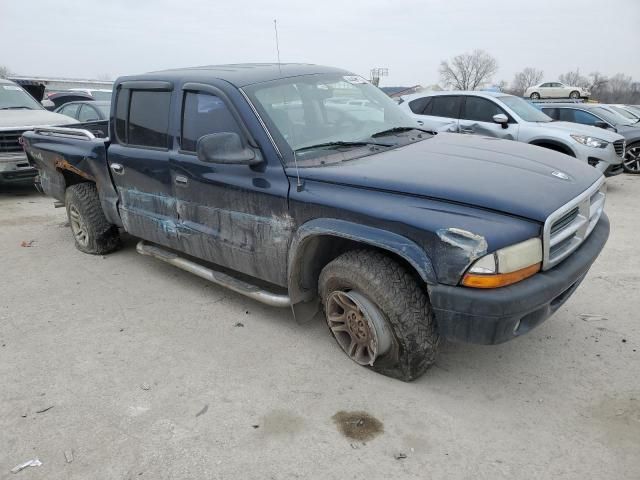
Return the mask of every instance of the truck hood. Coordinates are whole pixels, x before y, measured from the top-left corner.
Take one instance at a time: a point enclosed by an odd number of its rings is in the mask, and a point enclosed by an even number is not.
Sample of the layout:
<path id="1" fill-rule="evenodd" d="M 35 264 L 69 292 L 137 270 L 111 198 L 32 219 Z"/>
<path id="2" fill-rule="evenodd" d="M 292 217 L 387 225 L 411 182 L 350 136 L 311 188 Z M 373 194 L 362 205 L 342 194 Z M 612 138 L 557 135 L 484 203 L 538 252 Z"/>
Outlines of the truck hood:
<path id="1" fill-rule="evenodd" d="M 597 137 L 609 142 L 613 142 L 620 139 L 620 135 L 612 131 L 592 126 L 569 122 L 561 121 L 555 121 L 553 122 L 542 123 L 545 127 L 575 134 Z"/>
<path id="2" fill-rule="evenodd" d="M 431 198 L 485 208 L 542 222 L 554 211 L 584 191 L 601 176 L 600 172 L 575 158 L 543 148 L 507 140 L 459 134 L 440 133 L 432 138 L 391 150 L 335 164 L 300 168 L 299 172 L 301 179 Z M 295 168 L 288 167 L 287 174 L 295 179 Z"/>
<path id="3" fill-rule="evenodd" d="M 0 110 L 0 129 L 5 130 L 19 130 L 31 128 L 39 126 L 53 126 L 64 125 L 74 123 L 78 121 L 70 117 L 45 110 L 31 110 L 21 109 L 19 110 Z"/>

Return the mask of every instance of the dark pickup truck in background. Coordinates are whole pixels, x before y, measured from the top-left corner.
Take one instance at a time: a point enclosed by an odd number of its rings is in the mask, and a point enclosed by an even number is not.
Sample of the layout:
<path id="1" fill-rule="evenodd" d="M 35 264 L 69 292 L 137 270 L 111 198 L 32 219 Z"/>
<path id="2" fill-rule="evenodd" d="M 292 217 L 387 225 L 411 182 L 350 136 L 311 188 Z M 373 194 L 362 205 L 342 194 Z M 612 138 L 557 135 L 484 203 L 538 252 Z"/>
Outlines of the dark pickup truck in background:
<path id="1" fill-rule="evenodd" d="M 118 249 L 121 229 L 141 239 L 136 249 L 265 303 L 292 308 L 297 319 L 311 318 L 321 305 L 332 334 L 351 360 L 405 381 L 419 377 L 434 361 L 440 338 L 486 344 L 501 343 L 527 332 L 550 316 L 575 291 L 606 242 L 610 227 L 604 208 L 605 186 L 602 174 L 570 156 L 533 146 L 488 138 L 422 131 L 387 96 L 357 75 L 335 68 L 289 64 L 246 64 L 181 69 L 120 78 L 115 83 L 107 138 L 98 138 L 87 129 L 39 128 L 24 134 L 26 153 L 39 170 L 39 182 L 47 194 L 65 203 L 77 248 L 87 253 L 104 254 Z"/>

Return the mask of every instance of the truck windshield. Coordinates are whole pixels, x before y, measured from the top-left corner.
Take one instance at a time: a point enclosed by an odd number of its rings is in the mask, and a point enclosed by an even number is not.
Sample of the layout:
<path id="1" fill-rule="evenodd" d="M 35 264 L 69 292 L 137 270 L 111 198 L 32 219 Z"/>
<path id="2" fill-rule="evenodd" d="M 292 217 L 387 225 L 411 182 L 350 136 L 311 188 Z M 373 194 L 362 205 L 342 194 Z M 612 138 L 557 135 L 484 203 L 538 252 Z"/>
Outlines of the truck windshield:
<path id="1" fill-rule="evenodd" d="M 368 146 L 389 148 L 406 143 L 410 140 L 417 141 L 429 135 L 410 135 L 411 131 L 418 128 L 418 124 L 404 113 L 395 102 L 380 90 L 359 76 L 332 74 L 319 74 L 285 78 L 247 86 L 243 90 L 252 101 L 278 143 L 285 142 L 292 152 L 284 155 L 288 164 L 293 163 L 293 152 L 296 152 L 297 160 L 308 160 L 328 155 L 336 150 L 351 151 L 354 156 L 362 155 Z"/>
<path id="2" fill-rule="evenodd" d="M 523 120 L 529 122 L 550 122 L 554 120 L 528 102 L 518 97 L 507 95 L 498 97 L 503 103 L 517 114 Z"/>
<path id="3" fill-rule="evenodd" d="M 42 105 L 39 103 L 25 91 L 20 86 L 12 84 L 0 83 L 0 110 L 21 109 L 27 109 L 38 110 L 43 109 Z"/>

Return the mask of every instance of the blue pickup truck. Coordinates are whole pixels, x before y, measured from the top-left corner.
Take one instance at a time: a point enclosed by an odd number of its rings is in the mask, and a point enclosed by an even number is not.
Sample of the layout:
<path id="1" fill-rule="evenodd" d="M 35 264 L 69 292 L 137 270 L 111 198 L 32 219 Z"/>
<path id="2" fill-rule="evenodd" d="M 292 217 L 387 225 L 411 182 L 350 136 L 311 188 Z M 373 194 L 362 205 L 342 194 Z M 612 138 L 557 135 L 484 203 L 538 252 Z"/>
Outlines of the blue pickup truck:
<path id="1" fill-rule="evenodd" d="M 434 362 L 440 339 L 488 344 L 504 342 L 532 330 L 560 307 L 577 288 L 608 239 L 609 220 L 603 211 L 606 193 L 603 175 L 572 157 L 542 148 L 502 140 L 421 130 L 391 99 L 361 77 L 336 68 L 296 64 L 242 64 L 178 69 L 120 78 L 115 82 L 110 121 L 88 128 L 38 128 L 24 134 L 26 155 L 39 171 L 39 182 L 46 193 L 65 204 L 77 249 L 90 254 L 105 254 L 118 249 L 121 230 L 140 239 L 137 250 L 272 306 L 291 307 L 297 320 L 311 319 L 321 309 L 338 344 L 351 359 L 378 372 L 407 381 L 417 378 Z"/>

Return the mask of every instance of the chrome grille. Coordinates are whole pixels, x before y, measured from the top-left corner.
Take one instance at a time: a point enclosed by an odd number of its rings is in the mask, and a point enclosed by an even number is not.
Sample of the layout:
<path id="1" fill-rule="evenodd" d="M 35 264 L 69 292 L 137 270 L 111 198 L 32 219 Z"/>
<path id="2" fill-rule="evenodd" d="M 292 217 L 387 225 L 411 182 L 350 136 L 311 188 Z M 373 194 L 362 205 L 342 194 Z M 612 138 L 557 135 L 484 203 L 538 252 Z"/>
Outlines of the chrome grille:
<path id="1" fill-rule="evenodd" d="M 616 153 L 619 157 L 623 157 L 625 152 L 625 140 L 618 140 L 613 142 L 614 148 Z"/>
<path id="2" fill-rule="evenodd" d="M 19 142 L 19 139 L 24 132 L 24 130 L 14 131 L 0 131 L 0 152 L 22 152 L 23 149 Z"/>
<path id="3" fill-rule="evenodd" d="M 544 225 L 543 242 L 543 269 L 546 270 L 556 265 L 566 258 L 581 245 L 591 232 L 597 223 L 603 211 L 606 194 L 606 185 L 602 177 L 587 190 L 570 202 L 554 212 L 548 217 Z"/>

